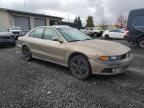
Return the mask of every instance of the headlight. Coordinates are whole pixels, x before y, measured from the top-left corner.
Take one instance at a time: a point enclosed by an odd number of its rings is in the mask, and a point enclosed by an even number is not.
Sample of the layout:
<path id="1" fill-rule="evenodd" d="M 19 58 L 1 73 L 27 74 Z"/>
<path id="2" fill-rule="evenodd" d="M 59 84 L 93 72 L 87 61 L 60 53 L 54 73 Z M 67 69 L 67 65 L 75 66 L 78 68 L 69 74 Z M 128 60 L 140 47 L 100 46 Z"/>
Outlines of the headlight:
<path id="1" fill-rule="evenodd" d="M 117 60 L 117 57 L 116 56 L 113 56 L 109 57 L 109 60 Z"/>
<path id="2" fill-rule="evenodd" d="M 108 61 L 109 59 L 109 57 L 107 56 L 101 56 L 99 59 L 99 60 L 104 61 Z"/>
<path id="3" fill-rule="evenodd" d="M 116 56 L 100 56 L 98 60 L 103 61 L 111 61 L 122 60 L 128 58 L 130 58 L 130 51 L 122 55 Z"/>
<path id="4" fill-rule="evenodd" d="M 117 56 L 102 56 L 98 59 L 101 61 L 113 61 L 118 59 Z"/>

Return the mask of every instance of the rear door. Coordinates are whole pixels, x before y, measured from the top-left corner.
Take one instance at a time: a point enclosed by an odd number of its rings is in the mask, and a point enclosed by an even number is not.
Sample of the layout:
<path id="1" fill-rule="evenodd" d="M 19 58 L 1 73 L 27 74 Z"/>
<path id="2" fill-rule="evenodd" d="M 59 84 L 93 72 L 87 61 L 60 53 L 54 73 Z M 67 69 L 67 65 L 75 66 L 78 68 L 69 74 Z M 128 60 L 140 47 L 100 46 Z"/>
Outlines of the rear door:
<path id="1" fill-rule="evenodd" d="M 117 29 L 115 34 L 115 38 L 123 39 L 124 37 L 124 31 L 119 29 Z"/>
<path id="2" fill-rule="evenodd" d="M 42 59 L 43 55 L 42 49 L 43 45 L 42 47 L 43 39 L 42 40 L 44 33 L 44 28 L 40 27 L 42 28 L 37 28 L 30 33 L 29 35 L 29 39 L 27 41 L 30 48 L 32 52 L 33 56 L 41 57 Z"/>
<path id="3" fill-rule="evenodd" d="M 109 33 L 110 38 L 115 38 L 116 36 L 116 31 L 114 30 L 110 30 Z"/>

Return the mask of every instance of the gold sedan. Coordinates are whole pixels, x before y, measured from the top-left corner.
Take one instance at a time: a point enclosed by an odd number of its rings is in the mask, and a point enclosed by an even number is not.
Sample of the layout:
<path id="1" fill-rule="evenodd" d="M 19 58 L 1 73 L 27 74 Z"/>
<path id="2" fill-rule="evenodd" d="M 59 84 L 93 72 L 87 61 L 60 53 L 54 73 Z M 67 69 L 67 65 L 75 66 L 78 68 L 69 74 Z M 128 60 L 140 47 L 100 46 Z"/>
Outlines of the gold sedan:
<path id="1" fill-rule="evenodd" d="M 23 37 L 19 37 L 17 45 L 22 49 L 22 53 L 25 60 L 32 60 L 32 58 L 34 58 L 46 61 L 55 63 L 69 68 L 73 75 L 74 76 L 79 79 L 84 80 L 89 78 L 92 74 L 105 75 L 112 75 L 121 73 L 125 71 L 129 65 L 130 59 L 131 61 L 131 57 L 130 53 L 131 49 L 121 44 L 114 42 L 102 40 L 92 39 L 88 36 L 81 32 L 73 28 L 66 26 L 46 26 L 42 27 L 39 27 L 35 28 L 28 33 Z"/>

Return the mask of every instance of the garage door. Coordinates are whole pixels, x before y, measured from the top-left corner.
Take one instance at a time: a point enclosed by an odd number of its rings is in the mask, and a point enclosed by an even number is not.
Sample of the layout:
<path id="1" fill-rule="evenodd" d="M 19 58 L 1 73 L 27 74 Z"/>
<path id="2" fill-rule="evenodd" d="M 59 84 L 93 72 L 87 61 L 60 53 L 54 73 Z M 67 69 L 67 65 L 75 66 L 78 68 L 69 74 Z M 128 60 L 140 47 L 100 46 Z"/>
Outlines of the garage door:
<path id="1" fill-rule="evenodd" d="M 25 17 L 15 16 L 15 26 L 19 26 L 23 29 L 22 30 L 26 32 L 30 30 L 30 21 L 29 17 Z"/>
<path id="2" fill-rule="evenodd" d="M 46 20 L 44 19 L 39 18 L 35 18 L 34 23 L 35 27 L 41 26 L 45 26 L 46 24 Z"/>

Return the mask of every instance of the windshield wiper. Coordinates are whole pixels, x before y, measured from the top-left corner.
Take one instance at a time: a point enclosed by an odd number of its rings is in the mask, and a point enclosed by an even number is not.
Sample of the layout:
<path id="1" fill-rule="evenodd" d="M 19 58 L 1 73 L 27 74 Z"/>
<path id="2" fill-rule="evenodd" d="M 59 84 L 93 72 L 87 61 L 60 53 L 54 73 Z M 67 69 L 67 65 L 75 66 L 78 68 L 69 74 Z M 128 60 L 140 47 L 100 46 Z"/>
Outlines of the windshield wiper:
<path id="1" fill-rule="evenodd" d="M 81 41 L 89 40 L 93 40 L 88 38 L 83 40 Z"/>
<path id="2" fill-rule="evenodd" d="M 70 40 L 72 41 L 68 41 L 71 42 L 82 41 L 80 40 Z"/>

